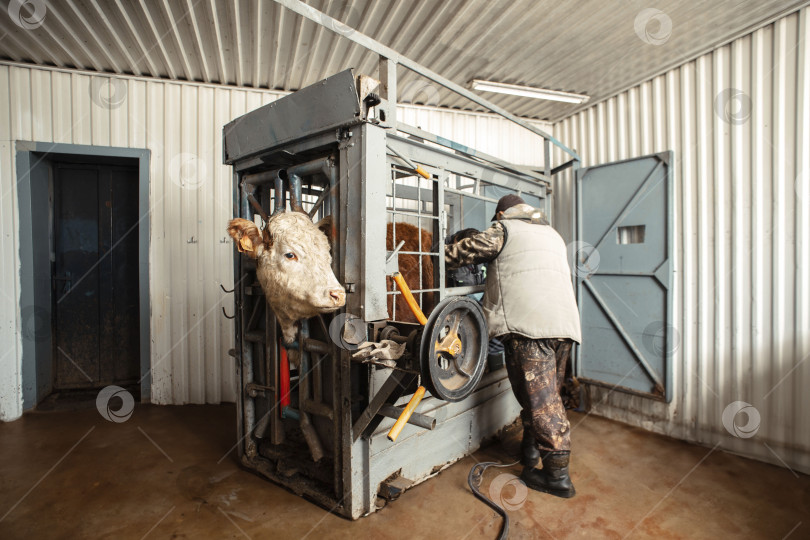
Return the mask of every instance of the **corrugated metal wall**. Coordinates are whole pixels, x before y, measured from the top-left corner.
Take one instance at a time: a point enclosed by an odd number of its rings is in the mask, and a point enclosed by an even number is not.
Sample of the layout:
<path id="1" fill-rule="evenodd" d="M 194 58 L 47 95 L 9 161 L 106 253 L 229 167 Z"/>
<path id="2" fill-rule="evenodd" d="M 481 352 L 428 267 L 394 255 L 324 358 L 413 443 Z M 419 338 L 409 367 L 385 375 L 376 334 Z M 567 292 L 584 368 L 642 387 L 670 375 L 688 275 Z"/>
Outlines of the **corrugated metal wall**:
<path id="1" fill-rule="evenodd" d="M 679 438 L 695 441 L 810 472 L 810 289 L 810 27 L 806 8 L 556 124 L 554 134 L 582 154 L 585 167 L 670 149 L 674 151 L 676 261 L 675 318 L 679 344 L 673 357 L 675 396 L 671 405 L 592 387 L 593 412 Z M 735 400 L 752 404 L 752 430 L 759 412 L 758 431 L 750 438 L 732 436 L 724 426 L 723 413 Z M 572 184 L 570 174 L 557 189 L 557 218 L 570 238 Z M 736 421 L 746 424 L 746 414 L 740 413 Z"/>
<path id="2" fill-rule="evenodd" d="M 405 123 L 445 137 L 474 149 L 504 160 L 518 164 L 539 167 L 543 167 L 543 139 L 537 135 L 520 126 L 495 115 L 419 106 L 403 105 L 398 107 L 399 120 Z M 539 121 L 527 120 L 532 124 L 550 133 L 552 125 Z"/>
<path id="3" fill-rule="evenodd" d="M 232 215 L 230 167 L 222 165 L 221 130 L 224 123 L 283 95 L 276 92 L 128 77 L 95 76 L 82 72 L 8 64 L 0 64 L 0 224 L 0 351 L 0 419 L 13 419 L 21 415 L 20 344 L 21 313 L 19 281 L 17 177 L 15 167 L 15 140 L 151 149 L 150 172 L 151 233 L 150 256 L 152 399 L 154 403 L 173 404 L 231 401 L 236 397 L 233 365 L 226 351 L 233 346 L 232 324 L 221 315 L 221 306 L 233 313 L 232 298 L 221 291 L 219 285 L 232 285 L 232 245 L 223 228 Z M 401 109 L 403 119 L 438 134 L 492 154 L 526 164 L 542 164 L 542 149 L 537 136 L 494 116 L 408 106 Z"/>

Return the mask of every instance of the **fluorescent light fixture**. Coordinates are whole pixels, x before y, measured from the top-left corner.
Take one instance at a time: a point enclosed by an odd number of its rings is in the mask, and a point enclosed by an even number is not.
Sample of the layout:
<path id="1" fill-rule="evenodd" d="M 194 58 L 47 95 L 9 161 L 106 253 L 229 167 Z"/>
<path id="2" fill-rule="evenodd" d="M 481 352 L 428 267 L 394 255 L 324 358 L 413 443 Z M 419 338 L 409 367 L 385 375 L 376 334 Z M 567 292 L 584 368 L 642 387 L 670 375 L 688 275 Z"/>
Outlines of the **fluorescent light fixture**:
<path id="1" fill-rule="evenodd" d="M 585 95 L 531 87 L 479 80 L 472 80 L 472 86 L 473 90 L 485 91 L 541 99 L 551 100 L 577 104 L 586 102 L 590 97 Z"/>

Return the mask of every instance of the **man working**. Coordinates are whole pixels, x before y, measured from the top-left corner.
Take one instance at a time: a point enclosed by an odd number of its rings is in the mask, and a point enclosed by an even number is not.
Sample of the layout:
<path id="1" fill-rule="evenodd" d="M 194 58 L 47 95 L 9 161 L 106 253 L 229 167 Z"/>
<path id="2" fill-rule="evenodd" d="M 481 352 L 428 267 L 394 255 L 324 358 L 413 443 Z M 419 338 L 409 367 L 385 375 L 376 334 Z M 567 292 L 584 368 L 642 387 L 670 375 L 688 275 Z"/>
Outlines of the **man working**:
<path id="1" fill-rule="evenodd" d="M 524 430 L 521 448 L 524 468 L 521 479 L 533 489 L 568 499 L 576 494 L 569 476 L 570 440 L 570 426 L 559 393 L 573 342 L 581 342 L 580 323 L 563 239 L 548 223 L 539 211 L 526 204 L 519 196 L 512 194 L 499 199 L 493 220 L 494 224 L 484 231 L 444 247 L 446 266 L 452 268 L 470 264 L 488 263 L 483 308 L 488 323 L 490 339 L 498 337 L 505 344 L 507 372 L 515 395 L 522 408 L 521 414 Z M 542 458 L 543 470 L 534 468 Z"/>

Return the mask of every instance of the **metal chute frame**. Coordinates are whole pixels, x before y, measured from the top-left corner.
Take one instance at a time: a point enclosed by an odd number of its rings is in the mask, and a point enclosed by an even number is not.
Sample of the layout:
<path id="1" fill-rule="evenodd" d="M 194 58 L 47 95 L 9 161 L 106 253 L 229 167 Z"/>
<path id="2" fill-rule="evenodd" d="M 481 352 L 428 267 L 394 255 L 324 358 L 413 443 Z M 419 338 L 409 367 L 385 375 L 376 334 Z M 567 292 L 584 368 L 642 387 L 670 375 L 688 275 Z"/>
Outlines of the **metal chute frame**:
<path id="1" fill-rule="evenodd" d="M 223 161 L 234 166 L 234 215 L 249 219 L 281 209 L 283 198 L 274 195 L 292 186 L 292 200 L 318 218 L 329 212 L 333 218 L 333 270 L 347 290 L 347 304 L 341 312 L 304 321 L 297 341 L 301 362 L 294 385 L 297 397 L 283 416 L 279 410 L 279 350 L 276 323 L 255 278 L 255 262 L 238 255 L 235 260 L 236 294 L 236 360 L 239 384 L 238 415 L 239 455 L 244 466 L 352 520 L 375 510 L 378 494 L 402 493 L 401 486 L 419 483 L 472 451 L 515 418 L 519 412 L 503 370 L 486 374 L 470 396 L 453 403 L 427 396 L 395 444 L 386 441 L 385 430 L 416 386 L 419 370 L 405 360 L 400 370 L 352 362 L 351 351 L 330 340 L 330 325 L 335 318 L 348 315 L 358 318 L 370 339 L 378 339 L 385 330 L 413 328 L 389 320 L 385 274 L 385 222 L 396 219 L 401 201 L 417 210 L 416 224 L 426 219 L 434 240 L 427 256 L 434 257 L 434 286 L 437 303 L 452 296 L 481 292 L 481 287 L 446 288 L 442 241 L 446 234 L 465 227 L 485 228 L 499 196 L 515 191 L 552 217 L 549 197 L 552 176 L 579 163 L 579 157 L 549 135 L 358 33 L 345 36 L 380 54 L 380 84 L 345 71 L 234 120 L 223 129 Z M 404 65 L 544 137 L 545 166 L 542 171 L 509 163 L 396 121 L 396 64 Z M 276 0 L 322 25 L 334 21 L 295 0 Z M 551 144 L 573 157 L 568 163 L 551 168 Z M 408 170 L 414 163 L 430 173 L 426 186 Z M 417 296 L 427 292 L 419 283 L 414 288 Z M 420 198 L 430 192 L 430 201 Z"/>
<path id="2" fill-rule="evenodd" d="M 328 331 L 329 317 L 317 317 L 303 322 L 293 348 L 300 356 L 299 368 L 293 372 L 293 406 L 281 407 L 280 354 L 280 335 L 274 314 L 267 304 L 255 274 L 256 262 L 245 257 L 238 257 L 235 264 L 236 290 L 237 369 L 240 387 L 240 398 L 237 402 L 238 412 L 239 454 L 243 464 L 277 481 L 284 476 L 296 480 L 289 487 L 323 505 L 332 505 L 338 498 L 341 466 L 333 449 L 339 448 L 340 408 L 335 389 L 339 387 L 339 371 L 331 362 L 334 352 Z M 239 203 L 236 215 L 254 221 L 282 211 L 305 210 L 316 220 L 335 211 L 337 207 L 334 187 L 337 181 L 335 166 L 335 148 L 324 147 L 302 153 L 308 158 L 297 163 L 288 160 L 272 161 L 273 166 L 257 172 L 248 169 L 234 173 L 236 199 Z M 285 429 L 284 424 L 299 424 L 301 429 Z M 303 441 L 290 440 L 290 434 L 302 436 Z M 290 209 L 285 210 L 288 196 Z"/>
<path id="3" fill-rule="evenodd" d="M 239 454 L 243 465 L 342 515 L 355 518 L 375 510 L 377 495 L 393 475 L 417 484 L 466 455 L 517 417 L 518 411 L 504 369 L 484 374 L 468 397 L 445 401 L 429 396 L 424 399 L 414 420 L 393 444 L 385 438 L 395 412 L 414 390 L 420 373 L 418 340 L 412 340 L 411 355 L 393 369 L 351 361 L 353 351 L 330 338 L 330 326 L 337 317 L 355 317 L 371 340 L 380 340 L 384 329 L 395 324 L 402 337 L 418 331 L 418 325 L 391 321 L 386 298 L 397 293 L 386 288 L 386 223 L 411 219 L 434 236 L 430 250 L 416 253 L 434 261 L 434 288 L 412 283 L 415 295 L 433 292 L 438 303 L 453 296 L 480 292 L 482 287 L 445 287 L 443 237 L 463 227 L 487 227 L 500 195 L 519 192 L 526 200 L 550 213 L 547 183 L 466 148 L 413 128 L 388 126 L 363 104 L 365 88 L 349 69 L 235 120 L 224 128 L 224 161 L 234 166 L 235 215 L 251 220 L 283 210 L 289 194 L 291 207 L 300 205 L 316 219 L 331 214 L 333 221 L 333 271 L 347 291 L 346 306 L 340 312 L 304 320 L 296 343 L 302 366 L 293 373 L 293 399 L 288 409 L 280 410 L 280 353 L 276 323 L 255 277 L 255 261 L 239 254 L 235 260 L 237 345 L 234 352 L 239 374 Z M 416 177 L 407 162 L 426 170 L 429 178 Z"/>

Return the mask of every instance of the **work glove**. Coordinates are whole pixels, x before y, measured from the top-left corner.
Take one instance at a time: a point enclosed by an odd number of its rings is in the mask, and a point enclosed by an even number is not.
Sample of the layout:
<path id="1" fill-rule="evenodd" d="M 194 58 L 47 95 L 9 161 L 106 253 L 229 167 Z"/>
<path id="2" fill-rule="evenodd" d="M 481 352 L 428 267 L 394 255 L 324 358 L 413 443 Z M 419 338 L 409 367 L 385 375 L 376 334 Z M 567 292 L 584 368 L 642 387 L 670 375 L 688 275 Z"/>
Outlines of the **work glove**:
<path id="1" fill-rule="evenodd" d="M 364 342 L 359 345 L 357 351 L 353 354 L 353 358 L 367 362 L 382 364 L 388 367 L 396 367 L 396 360 L 400 358 L 405 352 L 406 344 L 401 342 L 401 344 L 391 340 L 384 340 L 380 342 Z"/>

